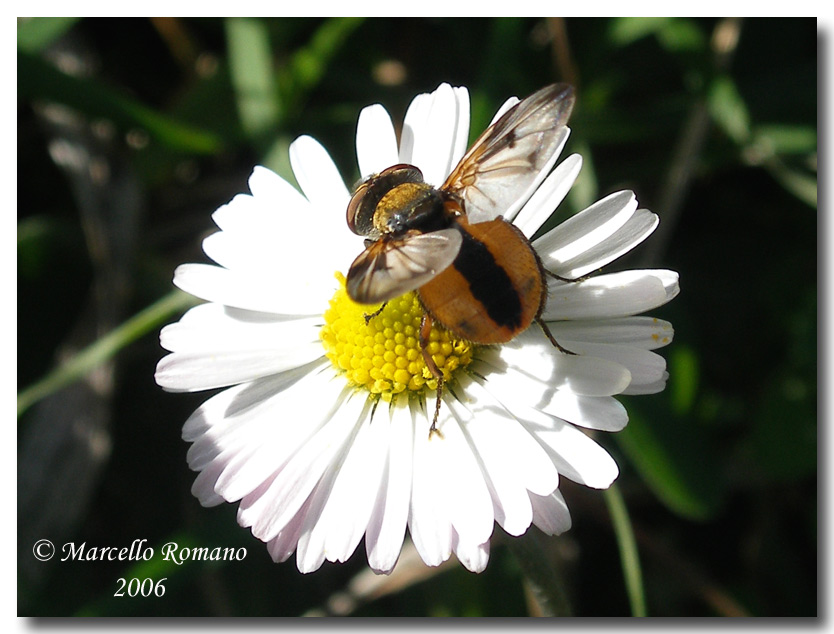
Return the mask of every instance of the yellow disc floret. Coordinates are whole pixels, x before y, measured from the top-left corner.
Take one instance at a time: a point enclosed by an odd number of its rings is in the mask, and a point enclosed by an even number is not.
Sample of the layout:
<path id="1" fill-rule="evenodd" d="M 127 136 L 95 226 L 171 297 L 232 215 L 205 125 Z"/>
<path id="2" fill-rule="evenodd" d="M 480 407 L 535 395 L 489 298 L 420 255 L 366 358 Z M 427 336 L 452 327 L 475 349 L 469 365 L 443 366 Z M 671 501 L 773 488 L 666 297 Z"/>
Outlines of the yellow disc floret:
<path id="1" fill-rule="evenodd" d="M 324 315 L 325 323 L 321 329 L 320 336 L 326 355 L 337 369 L 344 372 L 350 382 L 380 396 L 383 400 L 390 401 L 392 396 L 406 390 L 421 392 L 426 388 L 437 389 L 437 382 L 427 367 L 422 355 L 419 333 L 424 310 L 415 291 L 388 302 L 377 315 L 379 307 L 356 304 L 348 296 L 344 286 L 344 277 L 337 273 L 340 285 Z M 473 344 L 456 338 L 449 332 L 435 324 L 432 328 L 426 348 L 446 381 L 451 380 L 456 370 L 468 365 L 472 359 Z"/>

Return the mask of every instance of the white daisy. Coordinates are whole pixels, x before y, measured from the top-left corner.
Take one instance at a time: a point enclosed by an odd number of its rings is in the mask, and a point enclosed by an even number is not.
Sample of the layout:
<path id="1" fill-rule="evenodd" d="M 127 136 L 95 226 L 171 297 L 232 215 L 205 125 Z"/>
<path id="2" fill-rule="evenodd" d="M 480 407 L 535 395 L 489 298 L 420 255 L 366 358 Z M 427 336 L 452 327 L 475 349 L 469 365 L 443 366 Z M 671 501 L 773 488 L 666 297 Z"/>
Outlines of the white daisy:
<path id="1" fill-rule="evenodd" d="M 176 286 L 208 302 L 192 309 L 161 333 L 161 345 L 171 352 L 157 366 L 156 381 L 170 392 L 227 388 L 206 401 L 185 423 L 183 437 L 189 442 L 188 463 L 199 474 L 191 490 L 204 506 L 239 501 L 238 522 L 266 543 L 273 560 L 284 561 L 295 552 L 298 570 L 310 573 L 327 561 L 347 561 L 364 537 L 369 565 L 379 573 L 394 569 L 407 530 L 426 565 L 438 565 L 454 553 L 467 569 L 480 572 L 487 566 L 490 539 L 496 522 L 510 535 L 522 535 L 533 523 L 547 534 L 559 534 L 571 526 L 568 509 L 558 489 L 560 475 L 590 487 L 607 488 L 619 474 L 614 459 L 582 430 L 618 431 L 626 425 L 627 413 L 613 395 L 653 393 L 664 389 L 665 361 L 652 350 L 670 343 L 673 327 L 660 319 L 633 316 L 666 303 L 678 293 L 677 274 L 662 269 L 600 274 L 578 282 L 550 281 L 543 317 L 557 341 L 577 355 L 562 354 L 534 326 L 504 346 L 474 346 L 435 329 L 432 354 L 449 376 L 435 436 L 429 434 L 436 386 L 421 360 L 414 332 L 422 311 L 413 293 L 392 303 L 366 325 L 366 310 L 347 300 L 342 275 L 363 248 L 362 239 L 349 231 L 344 218 L 350 194 L 327 152 L 311 137 L 301 137 L 289 148 L 292 167 L 303 194 L 266 168 L 256 167 L 249 181 L 251 194 L 240 194 L 212 215 L 220 230 L 204 240 L 204 251 L 216 264 L 180 265 L 174 276 Z M 388 113 L 378 104 L 361 111 L 356 138 L 359 169 L 364 176 L 401 162 L 417 165 L 428 183 L 440 186 L 465 152 L 469 130 L 469 99 L 466 89 L 442 85 L 432 94 L 419 95 L 408 108 L 399 145 Z M 532 242 L 547 269 L 570 280 L 590 274 L 636 246 L 654 230 L 658 217 L 639 207 L 632 192 L 618 192 L 601 200 Z M 569 190 L 581 167 L 581 157 L 573 154 L 553 170 L 528 199 L 521 200 L 505 215 L 531 238 Z M 567 137 L 567 129 L 546 171 L 550 171 Z"/>

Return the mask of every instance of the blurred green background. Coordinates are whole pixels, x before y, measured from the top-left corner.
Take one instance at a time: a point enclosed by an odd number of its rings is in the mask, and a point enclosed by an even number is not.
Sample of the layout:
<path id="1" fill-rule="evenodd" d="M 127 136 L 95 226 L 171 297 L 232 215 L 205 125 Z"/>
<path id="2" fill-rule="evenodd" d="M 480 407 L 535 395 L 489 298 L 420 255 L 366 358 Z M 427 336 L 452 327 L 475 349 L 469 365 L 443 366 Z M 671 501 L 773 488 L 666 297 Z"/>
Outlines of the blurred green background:
<path id="1" fill-rule="evenodd" d="M 497 527 L 488 569 L 473 576 L 456 563 L 436 570 L 405 562 L 369 590 L 363 544 L 349 562 L 301 576 L 293 560 L 273 565 L 263 545 L 235 523 L 236 505 L 203 510 L 192 496 L 180 425 L 208 395 L 166 395 L 153 382 L 160 325 L 175 320 L 187 305 L 169 283 L 176 264 L 204 260 L 199 240 L 213 229 L 209 213 L 246 187 L 253 164 L 266 164 L 289 178 L 287 146 L 299 134 L 312 134 L 330 150 L 349 185 L 355 180 L 354 131 L 360 107 L 380 101 L 399 122 L 412 96 L 446 82 L 470 88 L 474 131 L 480 131 L 508 95 L 524 96 L 555 80 L 575 83 L 579 96 L 566 153 L 583 153 L 584 172 L 556 217 L 560 220 L 609 192 L 628 187 L 662 219 L 656 234 L 616 267 L 668 267 L 681 273 L 681 296 L 653 314 L 673 321 L 676 342 L 665 350 L 671 378 L 664 394 L 626 399 L 632 421 L 624 432 L 599 438 L 621 465 L 618 489 L 628 507 L 641 564 L 640 591 L 653 616 L 747 615 L 804 616 L 817 614 L 817 29 L 814 19 L 99 19 L 37 19 L 18 20 L 18 611 L 20 615 L 295 615 L 330 612 L 380 616 L 537 614 L 542 609 L 513 549 Z M 574 616 L 622 616 L 632 612 L 607 494 L 562 482 L 575 526 L 562 537 L 537 539 L 558 572 Z M 169 562 L 37 562 L 31 546 L 38 539 L 122 547 L 144 537 L 149 545 L 245 546 L 245 562 L 173 564 Z M 166 578 L 164 597 L 115 598 L 118 578 Z"/>

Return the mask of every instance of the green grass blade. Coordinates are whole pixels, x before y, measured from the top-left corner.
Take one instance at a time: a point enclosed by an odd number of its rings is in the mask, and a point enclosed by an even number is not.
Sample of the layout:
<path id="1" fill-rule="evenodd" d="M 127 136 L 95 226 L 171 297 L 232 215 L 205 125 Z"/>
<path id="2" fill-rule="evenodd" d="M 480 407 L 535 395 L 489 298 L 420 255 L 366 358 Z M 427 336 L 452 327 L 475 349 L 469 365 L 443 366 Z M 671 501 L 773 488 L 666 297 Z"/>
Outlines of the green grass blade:
<path id="1" fill-rule="evenodd" d="M 39 400 L 82 378 L 97 366 L 114 356 L 117 352 L 154 329 L 177 313 L 194 304 L 196 300 L 191 296 L 180 291 L 174 291 L 145 309 L 93 343 L 66 362 L 58 366 L 40 380 L 18 393 L 17 404 L 17 412 L 18 418 L 30 407 Z"/>
<path id="2" fill-rule="evenodd" d="M 17 28 L 17 49 L 32 53 L 36 53 L 40 51 L 71 28 L 81 18 L 75 17 L 36 17 L 32 18 L 19 18 Z"/>
<path id="3" fill-rule="evenodd" d="M 625 503 L 617 486 L 613 485 L 605 491 L 605 499 L 611 516 L 620 554 L 626 588 L 631 608 L 632 616 L 639 617 L 647 616 L 642 574 L 636 542 L 630 520 Z"/>
<path id="4" fill-rule="evenodd" d="M 202 154 L 218 153 L 222 145 L 221 139 L 214 134 L 185 125 L 117 92 L 94 80 L 75 77 L 64 73 L 35 55 L 19 50 L 17 55 L 18 97 L 31 100 L 45 100 L 63 104 L 89 116 L 106 118 L 125 128 L 138 127 L 145 129 L 155 139 L 173 149 Z"/>
<path id="5" fill-rule="evenodd" d="M 274 129 L 280 119 L 281 111 L 273 69 L 272 52 L 265 23 L 259 19 L 234 17 L 227 19 L 225 23 L 229 54 L 230 71 L 242 128 L 249 137 L 256 137 Z"/>

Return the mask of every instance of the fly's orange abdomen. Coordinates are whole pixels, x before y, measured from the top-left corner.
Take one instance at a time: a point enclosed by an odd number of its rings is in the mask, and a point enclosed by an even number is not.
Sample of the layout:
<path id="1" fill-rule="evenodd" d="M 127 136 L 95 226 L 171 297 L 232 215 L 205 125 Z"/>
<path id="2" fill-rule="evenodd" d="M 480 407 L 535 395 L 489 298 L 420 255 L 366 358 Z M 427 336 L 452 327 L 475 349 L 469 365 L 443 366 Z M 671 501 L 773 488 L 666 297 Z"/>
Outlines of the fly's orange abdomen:
<path id="1" fill-rule="evenodd" d="M 507 342 L 525 330 L 540 313 L 545 291 L 542 269 L 537 255 L 523 234 L 515 227 L 501 218 L 471 225 L 462 217 L 457 221 L 463 240 L 459 253 L 451 266 L 419 289 L 418 293 L 425 308 L 434 319 L 458 336 L 475 343 L 494 344 Z"/>

